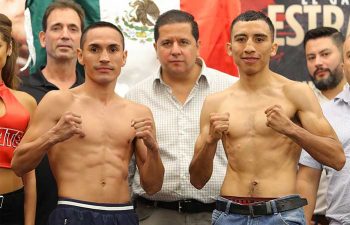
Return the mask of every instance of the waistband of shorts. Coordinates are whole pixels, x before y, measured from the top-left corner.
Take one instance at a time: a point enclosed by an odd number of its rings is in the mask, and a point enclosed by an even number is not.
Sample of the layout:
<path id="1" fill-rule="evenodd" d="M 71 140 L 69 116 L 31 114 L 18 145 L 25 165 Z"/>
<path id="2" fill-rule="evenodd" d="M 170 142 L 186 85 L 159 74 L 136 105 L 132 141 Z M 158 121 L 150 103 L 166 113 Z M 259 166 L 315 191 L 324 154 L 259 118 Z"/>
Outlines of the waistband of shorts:
<path id="1" fill-rule="evenodd" d="M 24 198 L 24 187 L 21 188 L 12 192 L 7 193 L 3 194 L 0 194 L 0 209 L 4 208 L 8 203 L 8 202 L 15 201 L 18 199 Z"/>
<path id="2" fill-rule="evenodd" d="M 24 193 L 24 187 L 23 187 L 19 189 L 14 191 L 2 194 L 0 194 L 0 196 L 8 197 L 18 195 L 16 194 Z"/>
<path id="3" fill-rule="evenodd" d="M 70 206 L 82 208 L 95 210 L 110 211 L 129 211 L 134 209 L 133 205 L 130 203 L 123 204 L 105 203 L 98 203 L 90 202 L 79 200 L 68 198 L 59 197 L 58 202 L 57 201 L 58 206 Z"/>

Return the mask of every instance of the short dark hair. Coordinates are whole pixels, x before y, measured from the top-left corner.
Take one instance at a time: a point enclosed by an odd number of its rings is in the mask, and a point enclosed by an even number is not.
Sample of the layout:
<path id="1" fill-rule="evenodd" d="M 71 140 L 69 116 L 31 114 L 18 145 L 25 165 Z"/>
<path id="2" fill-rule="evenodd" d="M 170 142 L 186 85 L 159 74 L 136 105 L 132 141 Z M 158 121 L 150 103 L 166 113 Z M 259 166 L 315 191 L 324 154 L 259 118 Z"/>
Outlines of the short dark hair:
<path id="1" fill-rule="evenodd" d="M 81 23 L 81 31 L 85 30 L 84 29 L 84 24 L 85 14 L 83 8 L 78 4 L 71 0 L 58 0 L 54 2 L 53 2 L 46 8 L 42 21 L 42 30 L 45 32 L 47 29 L 47 21 L 50 14 L 56 9 L 71 9 L 75 11 L 78 15 L 80 19 Z"/>
<path id="2" fill-rule="evenodd" d="M 271 33 L 272 39 L 272 41 L 274 41 L 275 29 L 273 24 L 270 18 L 263 13 L 263 12 L 251 10 L 249 10 L 247 11 L 242 13 L 235 18 L 232 22 L 230 28 L 230 39 L 232 39 L 232 31 L 233 27 L 237 22 L 242 21 L 244 22 L 261 20 L 265 22 L 266 22 L 269 27 Z"/>
<path id="3" fill-rule="evenodd" d="M 16 89 L 19 83 L 19 79 L 18 77 L 15 73 L 16 69 L 16 62 L 18 55 L 17 44 L 13 37 L 11 36 L 12 30 L 12 23 L 10 19 L 5 15 L 0 13 L 0 38 L 7 44 L 7 48 L 8 50 L 12 44 L 12 51 L 11 55 L 7 56 L 5 64 L 1 71 L 2 80 L 7 87 L 14 89 Z"/>
<path id="4" fill-rule="evenodd" d="M 82 35 L 80 41 L 80 48 L 83 49 L 84 44 L 86 40 L 86 38 L 88 31 L 96 28 L 103 27 L 108 27 L 113 29 L 117 31 L 121 35 L 122 39 L 122 44 L 123 50 L 125 49 L 125 45 L 124 36 L 122 32 L 118 27 L 113 24 L 109 22 L 103 21 L 99 21 L 91 24 L 82 32 Z"/>
<path id="5" fill-rule="evenodd" d="M 154 27 L 154 38 L 156 43 L 159 37 L 159 28 L 164 25 L 178 23 L 189 23 L 191 26 L 192 30 L 192 34 L 195 40 L 198 41 L 199 39 L 199 32 L 198 25 L 194 18 L 194 16 L 187 12 L 181 11 L 182 10 L 177 10 L 173 9 L 175 10 L 170 10 L 164 13 L 159 16 Z"/>
<path id="6" fill-rule="evenodd" d="M 305 50 L 305 47 L 308 41 L 324 37 L 328 37 L 332 39 L 333 42 L 342 53 L 342 47 L 345 40 L 345 38 L 343 34 L 336 29 L 332 27 L 317 27 L 317 28 L 307 31 L 304 37 L 303 44 Z"/>

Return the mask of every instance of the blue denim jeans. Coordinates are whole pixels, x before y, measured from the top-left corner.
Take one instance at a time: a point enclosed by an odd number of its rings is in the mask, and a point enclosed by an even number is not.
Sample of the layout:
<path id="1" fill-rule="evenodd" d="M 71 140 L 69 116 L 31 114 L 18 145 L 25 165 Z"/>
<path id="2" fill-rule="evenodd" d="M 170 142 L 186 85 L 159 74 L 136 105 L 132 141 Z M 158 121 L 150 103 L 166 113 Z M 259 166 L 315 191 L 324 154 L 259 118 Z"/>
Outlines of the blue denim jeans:
<path id="1" fill-rule="evenodd" d="M 228 209 L 224 212 L 216 210 L 213 211 L 212 218 L 212 225 L 306 225 L 303 207 L 296 209 L 287 211 L 279 213 L 277 212 L 271 215 L 263 216 L 259 216 L 253 217 L 249 215 L 233 214 L 229 213 Z M 228 203 L 233 201 L 220 197 L 219 196 L 219 200 L 228 202 Z M 287 199 L 296 195 L 289 195 L 291 196 L 282 197 L 281 199 Z M 273 206 L 273 211 L 277 211 L 276 210 Z"/>

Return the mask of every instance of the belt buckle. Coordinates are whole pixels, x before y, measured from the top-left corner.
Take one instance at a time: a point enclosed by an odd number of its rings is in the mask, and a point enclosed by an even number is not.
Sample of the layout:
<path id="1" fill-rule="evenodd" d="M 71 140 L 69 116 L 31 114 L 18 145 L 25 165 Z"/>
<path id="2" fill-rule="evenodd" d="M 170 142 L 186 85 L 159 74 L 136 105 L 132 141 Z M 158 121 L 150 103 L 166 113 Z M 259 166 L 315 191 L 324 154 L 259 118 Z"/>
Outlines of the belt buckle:
<path id="1" fill-rule="evenodd" d="M 179 200 L 178 203 L 178 211 L 179 213 L 183 213 L 183 209 L 185 209 L 185 210 L 186 212 L 186 207 L 184 208 L 184 205 L 182 204 L 186 203 L 190 203 L 193 201 L 189 200 L 185 200 L 187 199 L 183 200 Z"/>
<path id="2" fill-rule="evenodd" d="M 180 199 L 178 202 L 178 212 L 180 213 L 182 212 L 181 208 L 182 210 L 182 204 L 181 206 L 182 201 Z"/>
<path id="3" fill-rule="evenodd" d="M 1 209 L 3 204 L 4 196 L 0 195 L 0 209 Z"/>
<path id="4" fill-rule="evenodd" d="M 250 216 L 254 217 L 258 217 L 262 215 L 269 215 L 273 214 L 271 203 L 270 201 L 266 202 L 259 202 L 251 204 L 248 205 L 249 209 L 249 212 Z M 255 213 L 255 209 L 259 209 L 259 207 L 263 207 L 265 213 L 264 214 L 260 214 L 259 211 L 257 216 Z"/>

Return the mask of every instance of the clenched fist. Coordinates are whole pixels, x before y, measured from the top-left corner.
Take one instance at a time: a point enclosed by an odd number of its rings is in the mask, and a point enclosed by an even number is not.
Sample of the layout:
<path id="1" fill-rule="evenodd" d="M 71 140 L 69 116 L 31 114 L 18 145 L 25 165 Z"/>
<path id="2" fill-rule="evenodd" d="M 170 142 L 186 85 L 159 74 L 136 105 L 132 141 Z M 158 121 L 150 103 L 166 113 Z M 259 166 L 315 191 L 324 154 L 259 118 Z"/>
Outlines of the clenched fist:
<path id="1" fill-rule="evenodd" d="M 229 126 L 229 122 L 230 114 L 227 112 L 223 113 L 211 113 L 210 116 L 210 124 L 209 133 L 212 142 L 215 142 L 223 138 L 223 135 L 227 133 L 228 131 Z"/>
<path id="2" fill-rule="evenodd" d="M 274 105 L 265 110 L 265 112 L 267 119 L 266 125 L 269 127 L 282 134 L 286 134 L 289 129 L 293 123 L 287 116 L 285 113 L 283 109 L 280 105 Z"/>
<path id="3" fill-rule="evenodd" d="M 84 137 L 85 135 L 83 131 L 82 130 L 82 121 L 81 116 L 76 114 L 72 112 L 65 112 L 61 117 L 57 123 L 51 130 L 53 133 L 55 137 L 54 138 L 55 142 L 62 142 L 70 138 L 75 135 L 79 135 L 80 137 Z"/>
<path id="4" fill-rule="evenodd" d="M 138 138 L 142 139 L 147 148 L 151 150 L 158 150 L 158 145 L 154 136 L 154 124 L 152 119 L 148 118 L 137 118 L 131 121 L 131 126 L 135 129 L 136 133 L 136 138 Z"/>

